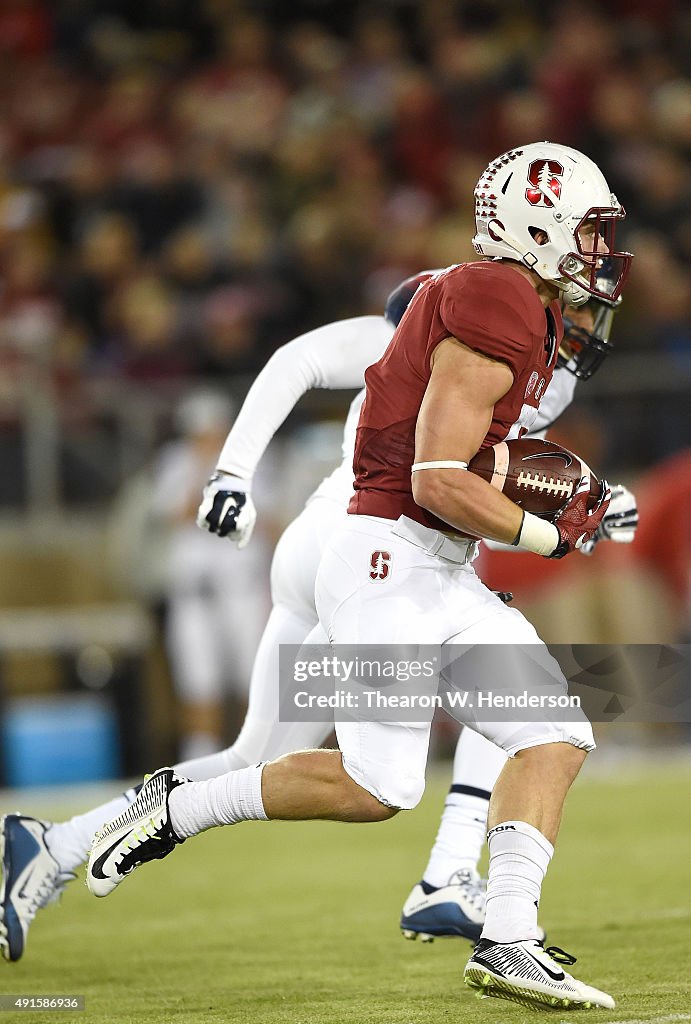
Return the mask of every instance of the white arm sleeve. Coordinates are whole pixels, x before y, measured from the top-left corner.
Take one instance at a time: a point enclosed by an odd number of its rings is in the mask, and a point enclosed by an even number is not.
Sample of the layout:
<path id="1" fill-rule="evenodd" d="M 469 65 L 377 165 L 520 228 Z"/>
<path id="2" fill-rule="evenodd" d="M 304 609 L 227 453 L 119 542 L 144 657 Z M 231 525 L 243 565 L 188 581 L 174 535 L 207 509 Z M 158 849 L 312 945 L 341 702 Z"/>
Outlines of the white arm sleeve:
<path id="1" fill-rule="evenodd" d="M 381 357 L 393 334 L 393 327 L 381 316 L 365 316 L 331 323 L 302 335 L 283 346 L 273 354 L 252 385 L 224 444 L 217 465 L 219 470 L 245 480 L 251 479 L 260 460 L 274 435 L 302 396 L 312 388 L 340 389 L 362 387 L 366 368 Z"/>
<path id="2" fill-rule="evenodd" d="M 530 430 L 530 436 L 542 435 L 558 418 L 572 402 L 577 378 L 564 368 L 558 367 L 554 372 L 552 380 L 540 403 L 537 416 Z"/>

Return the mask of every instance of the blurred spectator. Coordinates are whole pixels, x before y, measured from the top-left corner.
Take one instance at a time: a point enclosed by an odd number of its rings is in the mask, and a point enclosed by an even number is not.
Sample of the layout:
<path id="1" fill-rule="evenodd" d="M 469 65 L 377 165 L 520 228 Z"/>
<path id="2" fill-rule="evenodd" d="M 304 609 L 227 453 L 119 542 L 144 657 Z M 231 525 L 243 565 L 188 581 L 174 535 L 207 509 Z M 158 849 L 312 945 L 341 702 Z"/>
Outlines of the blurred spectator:
<path id="1" fill-rule="evenodd" d="M 86 332 L 92 355 L 97 358 L 104 352 L 112 327 L 109 317 L 109 304 L 116 294 L 133 274 L 138 251 L 136 236 L 131 223 L 121 216 L 109 214 L 97 218 L 87 225 L 77 250 L 74 275 L 67 278 L 65 286 L 65 299 L 67 312 Z"/>
<path id="2" fill-rule="evenodd" d="M 583 134 L 583 127 L 588 124 L 599 89 L 616 65 L 615 22 L 598 6 L 568 0 L 558 5 L 548 38 L 545 56 L 537 65 L 536 82 L 554 112 L 554 123 L 558 125 L 560 141 L 577 147 Z"/>
<path id="3" fill-rule="evenodd" d="M 649 577 L 663 582 L 668 596 L 674 608 L 672 627 L 674 639 L 687 643 L 691 642 L 691 448 L 681 451 L 656 467 L 641 479 L 641 525 L 632 550 L 634 564 L 645 567 Z"/>
<path id="4" fill-rule="evenodd" d="M 176 337 L 176 298 L 162 279 L 153 275 L 146 275 L 127 283 L 115 298 L 112 313 L 114 332 L 106 355 L 108 363 L 127 378 L 149 381 L 183 376 L 190 370 L 190 360 Z"/>
<path id="5" fill-rule="evenodd" d="M 419 68 L 398 79 L 392 136 L 392 158 L 405 180 L 438 197 L 443 197 L 447 165 L 458 143 L 454 135 L 453 121 L 444 99 L 428 75 Z"/>
<path id="6" fill-rule="evenodd" d="M 232 411 L 228 400 L 217 392 L 193 391 L 182 400 L 176 415 L 180 438 L 162 448 L 149 483 L 153 517 L 168 536 L 167 581 L 166 644 L 180 710 L 181 758 L 186 759 L 221 749 L 225 737 L 241 725 L 254 655 L 268 612 L 268 553 L 260 532 L 246 550 L 240 551 L 229 541 L 222 543 L 194 526 L 201 491 L 213 469 L 231 423 Z M 232 720 L 226 730 L 224 708 L 227 704 Z"/>
<path id="7" fill-rule="evenodd" d="M 551 6 L 507 0 L 339 5 L 141 0 L 137 3 L 7 0 L 0 11 L 0 357 L 12 380 L 34 359 L 59 382 L 70 376 L 69 402 L 91 410 L 98 400 L 77 393 L 104 379 L 167 387 L 256 372 L 274 348 L 299 331 L 365 310 L 378 312 L 388 289 L 409 272 L 473 258 L 471 187 L 490 156 L 521 142 L 547 137 L 582 148 L 600 162 L 628 212 L 622 236 L 638 254 L 618 328 L 617 347 L 648 359 L 635 395 L 624 393 L 600 411 L 609 437 L 621 437 L 606 453 L 627 468 L 664 456 L 689 443 L 688 426 L 673 390 L 689 367 L 691 224 L 691 20 L 681 0 L 603 4 L 560 0 Z M 663 414 L 653 411 L 652 382 L 665 397 Z"/>
<path id="8" fill-rule="evenodd" d="M 128 217 L 135 228 L 144 254 L 157 253 L 172 232 L 194 219 L 201 211 L 201 194 L 197 184 L 182 177 L 177 169 L 173 152 L 164 142 L 151 139 L 140 139 L 128 146 L 126 155 L 121 159 L 122 179 L 114 197 L 114 207 Z"/>
<path id="9" fill-rule="evenodd" d="M 50 16 L 46 5 L 39 0 L 4 0 L 0 14 L 0 52 L 6 56 L 10 55 L 21 58 L 33 58 L 44 55 L 49 51 L 52 41 L 52 28 Z"/>
<path id="10" fill-rule="evenodd" d="M 201 311 L 201 330 L 198 336 L 198 346 L 195 356 L 196 371 L 203 377 L 227 377 L 233 374 L 246 374 L 258 371 L 261 358 L 260 354 L 259 315 L 258 297 L 251 289 L 240 286 L 227 286 L 212 291 L 206 298 Z"/>
<path id="11" fill-rule="evenodd" d="M 23 357 L 34 357 L 41 361 L 49 361 L 61 313 L 59 298 L 54 285 L 54 269 L 50 247 L 39 240 L 27 236 L 16 240 L 6 249 L 7 257 L 2 291 L 0 295 L 0 343 L 10 352 Z"/>

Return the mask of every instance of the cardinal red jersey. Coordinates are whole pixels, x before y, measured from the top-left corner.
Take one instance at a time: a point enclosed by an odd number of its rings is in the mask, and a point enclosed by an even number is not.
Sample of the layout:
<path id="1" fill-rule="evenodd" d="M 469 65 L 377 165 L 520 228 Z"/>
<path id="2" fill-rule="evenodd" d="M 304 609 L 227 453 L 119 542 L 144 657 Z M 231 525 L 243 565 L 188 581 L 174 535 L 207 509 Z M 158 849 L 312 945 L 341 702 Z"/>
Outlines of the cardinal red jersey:
<path id="1" fill-rule="evenodd" d="M 448 531 L 450 526 L 416 504 L 412 496 L 411 469 L 414 459 L 416 421 L 431 373 L 430 358 L 437 345 L 451 335 L 476 352 L 506 363 L 513 373 L 513 385 L 495 406 L 492 422 L 480 448 L 527 433 L 537 414 L 539 403 L 551 379 L 563 333 L 560 305 L 554 301 L 546 311 L 532 284 L 507 263 L 485 261 L 458 265 L 434 276 L 417 291 L 382 358 L 365 372 L 366 394 L 357 430 L 354 460 L 355 492 L 349 505 L 349 513 L 395 519 L 403 514 L 427 526 Z"/>

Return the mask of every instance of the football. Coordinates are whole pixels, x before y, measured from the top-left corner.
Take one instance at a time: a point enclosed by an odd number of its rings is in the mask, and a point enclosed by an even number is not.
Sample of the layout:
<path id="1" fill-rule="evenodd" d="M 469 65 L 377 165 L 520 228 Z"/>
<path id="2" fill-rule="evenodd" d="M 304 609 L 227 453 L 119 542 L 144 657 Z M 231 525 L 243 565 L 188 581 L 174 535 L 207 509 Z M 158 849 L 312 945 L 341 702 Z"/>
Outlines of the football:
<path id="1" fill-rule="evenodd" d="M 560 513 L 575 491 L 582 476 L 587 473 L 591 479 L 589 508 L 600 494 L 600 482 L 587 465 L 577 455 L 550 441 L 533 438 L 524 438 L 501 442 L 477 452 L 467 468 L 480 476 L 526 511 L 551 521 Z"/>

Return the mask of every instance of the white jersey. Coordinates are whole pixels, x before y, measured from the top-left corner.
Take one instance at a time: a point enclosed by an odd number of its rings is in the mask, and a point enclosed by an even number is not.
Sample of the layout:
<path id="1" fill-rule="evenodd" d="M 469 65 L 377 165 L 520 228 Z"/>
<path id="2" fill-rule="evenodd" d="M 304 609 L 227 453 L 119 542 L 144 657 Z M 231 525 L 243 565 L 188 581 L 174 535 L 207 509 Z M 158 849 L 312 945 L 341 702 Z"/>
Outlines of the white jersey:
<path id="1" fill-rule="evenodd" d="M 310 497 L 308 502 L 318 498 L 335 501 L 345 507 L 348 503 L 353 490 L 353 463 L 356 432 L 361 410 L 365 395 L 365 388 L 362 388 L 351 403 L 345 423 L 342 444 L 342 462 L 330 475 L 326 477 Z"/>
<path id="2" fill-rule="evenodd" d="M 339 389 L 362 387 L 350 405 L 344 428 L 341 464 L 321 483 L 308 500 L 325 499 L 347 506 L 353 489 L 353 460 L 356 430 L 365 393 L 364 374 L 367 367 L 380 359 L 393 336 L 394 328 L 384 317 L 365 316 L 331 323 L 294 339 L 275 353 L 253 383 L 219 457 L 218 468 L 244 480 L 251 480 L 259 462 L 274 435 L 302 396 L 312 388 Z M 542 435 L 572 401 L 576 378 L 566 370 L 557 368 L 542 400 L 531 430 L 532 435 Z"/>

